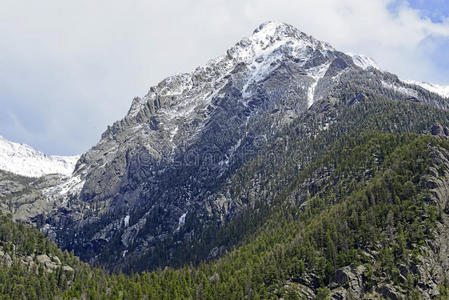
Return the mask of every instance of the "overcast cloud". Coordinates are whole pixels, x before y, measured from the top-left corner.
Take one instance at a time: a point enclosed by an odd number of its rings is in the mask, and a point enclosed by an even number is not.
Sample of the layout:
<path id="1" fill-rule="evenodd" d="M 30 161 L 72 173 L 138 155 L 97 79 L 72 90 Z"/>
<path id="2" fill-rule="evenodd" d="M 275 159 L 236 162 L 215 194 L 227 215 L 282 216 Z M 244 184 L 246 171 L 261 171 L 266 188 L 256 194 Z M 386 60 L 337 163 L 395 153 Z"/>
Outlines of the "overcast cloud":
<path id="1" fill-rule="evenodd" d="M 382 68 L 397 74 L 402 78 L 445 84 L 449 84 L 449 13 L 445 1 L 437 0 L 428 1 L 348 0 L 235 0 L 123 1 L 0 0 L 0 134 L 11 140 L 26 143 L 49 154 L 76 154 L 87 150 L 98 141 L 106 126 L 125 115 L 134 96 L 143 96 L 150 87 L 169 75 L 181 72 L 187 72 L 221 54 L 264 21 L 271 20 L 286 22 L 317 38 L 331 43 L 339 50 L 365 54 L 373 58 Z"/>

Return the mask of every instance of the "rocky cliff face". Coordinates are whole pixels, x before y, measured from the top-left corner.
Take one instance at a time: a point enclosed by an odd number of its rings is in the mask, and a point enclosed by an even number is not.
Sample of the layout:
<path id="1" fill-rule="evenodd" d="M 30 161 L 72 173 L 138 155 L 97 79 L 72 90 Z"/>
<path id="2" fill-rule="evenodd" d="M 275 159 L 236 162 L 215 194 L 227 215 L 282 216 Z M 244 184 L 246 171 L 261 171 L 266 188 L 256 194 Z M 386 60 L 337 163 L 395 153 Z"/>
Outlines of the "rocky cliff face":
<path id="1" fill-rule="evenodd" d="M 302 119 L 304 126 L 298 132 L 310 140 L 335 122 L 343 107 L 366 101 L 371 90 L 388 99 L 424 103 L 440 108 L 448 108 L 446 100 L 417 86 L 400 81 L 396 76 L 379 70 L 368 59 L 339 52 L 329 45 L 313 38 L 288 25 L 270 22 L 258 27 L 251 36 L 240 41 L 223 55 L 189 73 L 170 77 L 150 89 L 144 97 L 134 99 L 127 115 L 107 128 L 98 144 L 81 156 L 71 177 L 65 178 L 43 177 L 45 185 L 33 190 L 38 197 L 25 190 L 15 209 L 8 208 L 18 219 L 35 222 L 39 219 L 41 229 L 65 248 L 72 249 L 83 258 L 94 262 L 103 260 L 99 254 L 106 253 L 110 260 L 126 260 L 153 251 L 162 243 L 169 245 L 188 242 L 195 238 L 195 227 L 207 222 L 226 223 L 246 207 L 251 201 L 231 189 L 235 184 L 235 173 L 272 143 L 274 137 L 295 120 Z M 357 86 L 359 91 L 355 97 L 342 101 L 334 97 L 339 90 Z M 33 197 L 45 200 L 45 205 L 30 201 Z M 308 156 L 302 161 L 306 165 L 312 158 Z M 261 197 L 254 191 L 254 198 Z"/>

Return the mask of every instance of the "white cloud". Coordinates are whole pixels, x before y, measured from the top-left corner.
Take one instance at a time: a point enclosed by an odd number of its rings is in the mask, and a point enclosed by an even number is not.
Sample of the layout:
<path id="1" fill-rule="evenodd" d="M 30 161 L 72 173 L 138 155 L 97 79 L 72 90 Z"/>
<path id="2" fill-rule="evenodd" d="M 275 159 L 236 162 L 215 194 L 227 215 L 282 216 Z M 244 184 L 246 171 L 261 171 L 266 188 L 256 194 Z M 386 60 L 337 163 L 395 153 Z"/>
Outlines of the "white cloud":
<path id="1" fill-rule="evenodd" d="M 14 116 L 15 126 L 4 117 L 0 122 L 0 135 L 36 146 L 40 150 L 60 154 L 72 154 L 86 150 L 97 141 L 105 126 L 125 115 L 133 96 L 145 94 L 147 89 L 168 75 L 190 71 L 223 52 L 242 37 L 249 34 L 259 24 L 267 20 L 283 21 L 332 44 L 338 49 L 370 55 L 382 67 L 407 79 L 434 81 L 445 84 L 449 74 L 434 61 L 431 54 L 438 50 L 438 42 L 449 38 L 449 22 L 433 23 L 405 4 L 399 5 L 394 14 L 388 8 L 392 1 L 382 0 L 361 1 L 357 0 L 242 0 L 120 1 L 0 0 L 0 105 L 4 111 L 1 115 Z"/>

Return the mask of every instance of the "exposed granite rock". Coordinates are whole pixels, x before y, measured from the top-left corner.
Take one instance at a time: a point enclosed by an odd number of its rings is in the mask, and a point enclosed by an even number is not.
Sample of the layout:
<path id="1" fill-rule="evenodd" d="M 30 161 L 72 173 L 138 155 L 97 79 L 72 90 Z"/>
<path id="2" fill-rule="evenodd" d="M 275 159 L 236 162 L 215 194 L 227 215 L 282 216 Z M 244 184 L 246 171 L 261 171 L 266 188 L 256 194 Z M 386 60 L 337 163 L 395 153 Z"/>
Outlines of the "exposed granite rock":
<path id="1" fill-rule="evenodd" d="M 379 290 L 380 293 L 384 298 L 394 300 L 398 300 L 403 298 L 403 295 L 397 292 L 396 288 L 391 284 L 385 284 L 380 287 Z"/>
<path id="2" fill-rule="evenodd" d="M 439 124 L 435 124 L 437 125 L 432 126 L 431 130 L 431 134 L 434 135 L 449 136 L 449 129 Z"/>
<path id="3" fill-rule="evenodd" d="M 65 266 L 62 266 L 62 268 L 64 271 L 73 273 L 74 271 L 75 270 L 71 267 L 67 265 L 63 265 Z"/>
<path id="4" fill-rule="evenodd" d="M 348 299 L 348 297 L 352 297 L 355 299 L 359 299 L 363 293 L 363 274 L 365 270 L 365 266 L 359 266 L 356 268 L 352 268 L 349 266 L 344 267 L 344 268 L 337 270 L 330 286 L 332 287 L 335 283 L 339 288 L 332 291 L 331 298 L 336 299 Z"/>
<path id="5" fill-rule="evenodd" d="M 38 255 L 36 258 L 37 262 L 45 266 L 45 268 L 49 270 L 50 271 L 54 271 L 58 266 L 58 264 L 45 254 L 41 254 L 43 255 Z"/>
<path id="6" fill-rule="evenodd" d="M 8 267 L 12 266 L 13 262 L 12 259 L 9 254 L 0 249 L 0 264 L 1 262 L 4 266 Z"/>
<path id="7" fill-rule="evenodd" d="M 62 270 L 71 273 L 75 272 L 71 266 L 62 264 L 58 256 L 50 256 L 46 254 L 38 254 L 40 255 L 32 254 L 27 256 L 23 256 L 16 253 L 13 246 L 12 255 L 8 254 L 0 245 L 0 265 L 4 265 L 6 267 L 10 267 L 17 262 L 19 265 L 26 266 L 29 272 L 34 272 L 38 275 L 39 266 L 42 266 L 44 271 L 51 273 L 55 271 L 59 268 L 62 268 Z"/>

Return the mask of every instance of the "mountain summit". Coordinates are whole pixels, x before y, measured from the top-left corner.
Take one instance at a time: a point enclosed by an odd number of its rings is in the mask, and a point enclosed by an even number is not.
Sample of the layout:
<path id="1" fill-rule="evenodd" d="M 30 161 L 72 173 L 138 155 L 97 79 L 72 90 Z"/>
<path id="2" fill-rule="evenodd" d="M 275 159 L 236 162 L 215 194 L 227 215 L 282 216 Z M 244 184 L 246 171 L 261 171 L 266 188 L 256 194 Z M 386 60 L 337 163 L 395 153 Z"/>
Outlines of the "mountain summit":
<path id="1" fill-rule="evenodd" d="M 28 206 L 32 197 L 23 192 L 15 210 L 22 213 L 15 218 L 35 223 L 39 220 L 41 230 L 65 249 L 72 249 L 85 260 L 106 265 L 111 269 L 150 268 L 186 262 L 186 249 L 199 248 L 195 258 L 213 258 L 224 252 L 233 239 L 223 232 L 220 242 L 214 234 L 259 204 L 270 204 L 280 197 L 280 192 L 320 154 L 343 135 L 360 131 L 363 126 L 377 130 L 422 133 L 437 121 L 446 120 L 430 109 L 448 109 L 448 100 L 416 85 L 401 81 L 397 76 L 381 70 L 367 57 L 343 53 L 287 24 L 268 22 L 259 26 L 250 37 L 241 40 L 222 55 L 189 73 L 175 75 L 150 88 L 146 96 L 134 98 L 127 116 L 107 128 L 98 143 L 80 157 L 71 177 L 58 179 L 36 191 L 43 206 L 35 205 L 32 210 L 19 208 L 24 202 Z M 433 115 L 429 120 L 416 118 L 394 123 L 381 121 L 380 112 L 396 113 L 395 107 L 410 111 L 404 116 L 399 113 L 392 118 L 401 120 L 415 115 L 425 104 L 430 108 L 422 113 Z M 288 191 L 292 201 L 305 202 L 319 185 L 316 173 L 309 186 L 294 192 Z"/>

